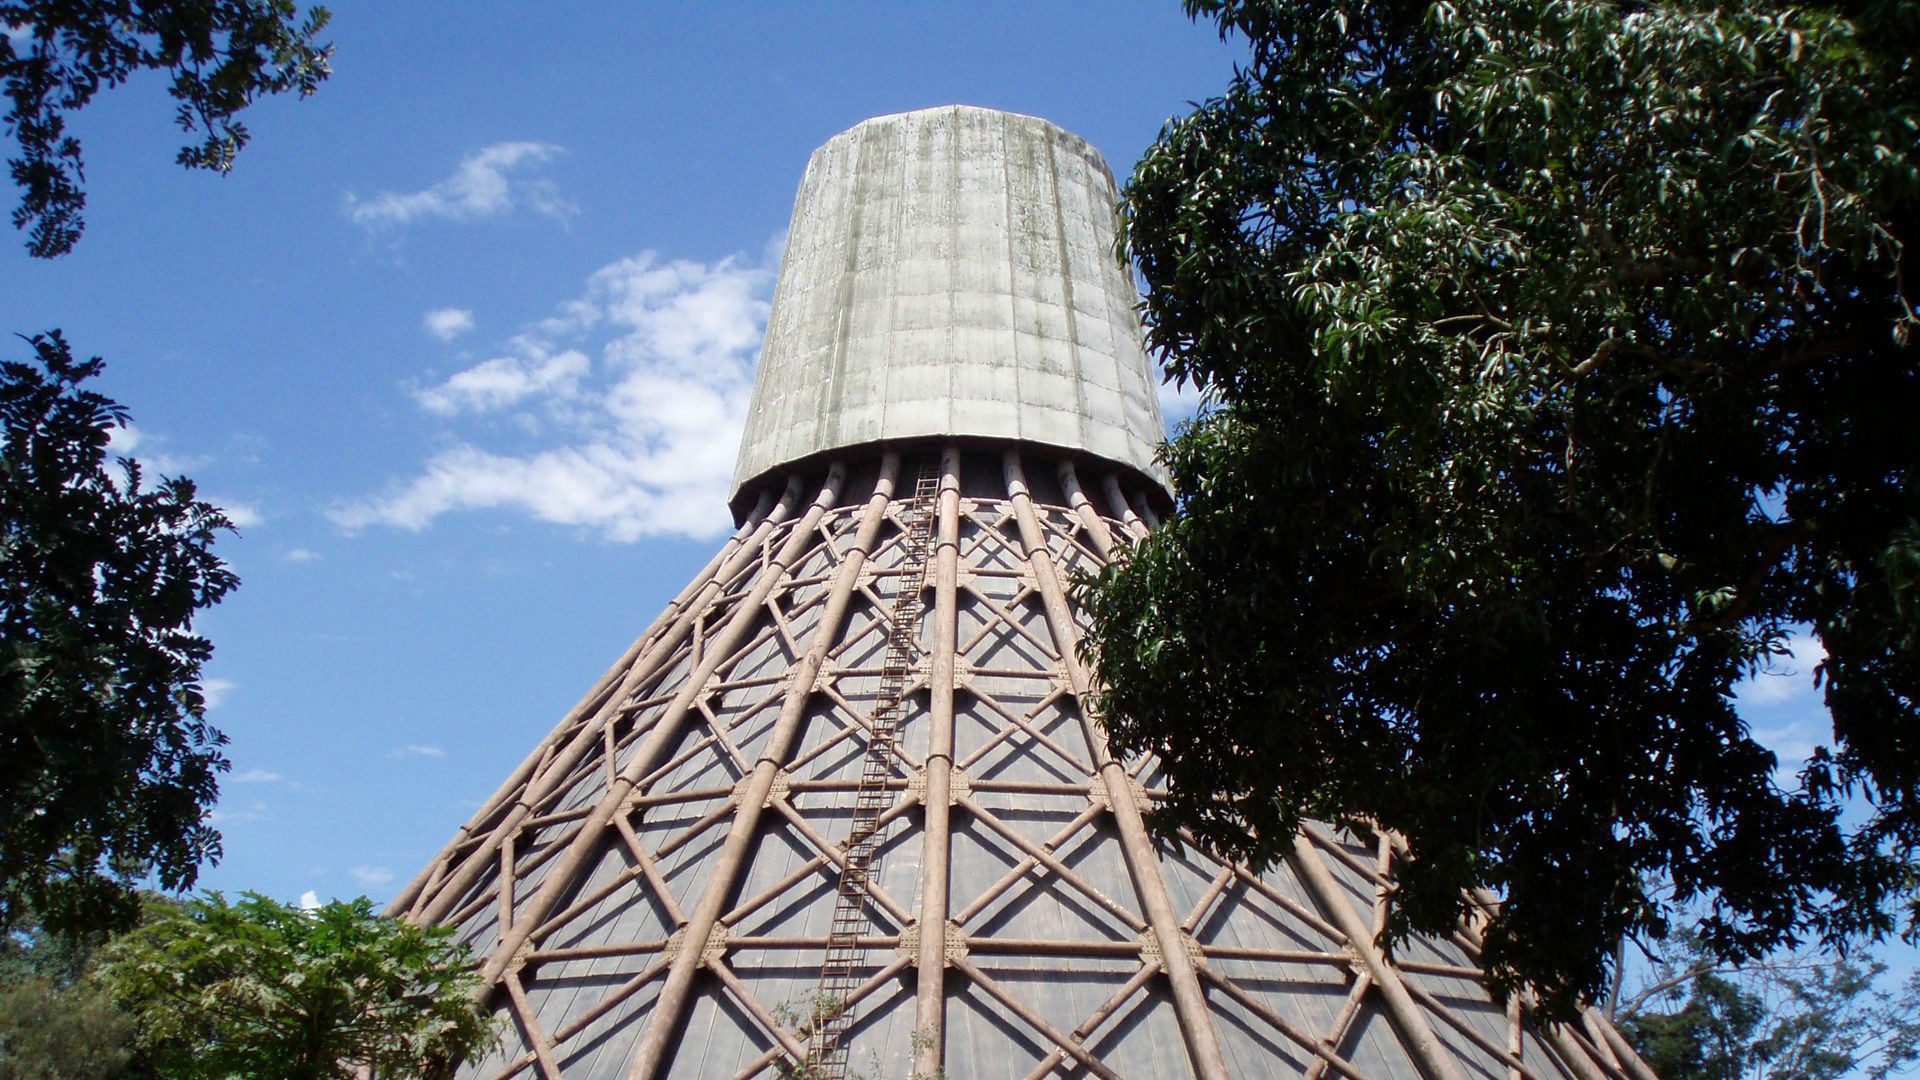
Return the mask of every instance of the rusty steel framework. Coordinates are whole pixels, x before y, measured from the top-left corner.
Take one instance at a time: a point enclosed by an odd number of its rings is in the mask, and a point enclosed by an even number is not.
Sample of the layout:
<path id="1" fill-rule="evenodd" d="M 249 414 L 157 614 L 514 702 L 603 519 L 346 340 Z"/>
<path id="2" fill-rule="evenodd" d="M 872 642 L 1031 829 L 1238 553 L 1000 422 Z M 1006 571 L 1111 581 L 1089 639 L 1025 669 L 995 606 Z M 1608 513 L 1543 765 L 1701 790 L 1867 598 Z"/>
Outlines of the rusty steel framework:
<path id="1" fill-rule="evenodd" d="M 881 834 L 880 817 L 892 801 L 888 783 L 895 773 L 895 745 L 900 714 L 917 649 L 914 635 L 924 609 L 923 596 L 927 583 L 927 557 L 938 477 L 924 470 L 906 512 L 905 554 L 889 616 L 890 625 L 876 708 L 869 720 L 863 769 L 848 838 L 842 846 L 844 854 L 826 957 L 814 1002 L 813 1036 L 808 1065 L 820 1080 L 845 1080 L 847 1060 L 844 1038 L 852 1018 L 844 1005 L 858 985 L 858 975 L 868 953 L 862 939 L 871 931 L 869 877 Z"/>
<path id="2" fill-rule="evenodd" d="M 825 1063 L 805 1004 L 824 985 L 834 995 L 832 1048 L 868 1075 L 957 1077 L 1337 1075 L 1352 1080 L 1654 1080 L 1617 1034 L 1595 1013 L 1568 1027 L 1539 1024 L 1519 1001 L 1500 1008 L 1482 984 L 1475 923 L 1384 955 L 1373 942 L 1386 917 L 1394 842 L 1307 827 L 1284 865 L 1268 874 L 1151 839 L 1141 814 L 1161 792 L 1154 762 L 1114 760 L 1083 705 L 1091 685 L 1074 649 L 1081 629 L 1067 588 L 1072 574 L 1099 566 L 1152 524 L 1151 509 L 1126 478 L 1107 471 L 1090 497 L 1073 462 L 1033 451 L 967 452 L 955 446 L 905 452 L 909 464 L 935 467 L 934 491 L 895 497 L 903 454 L 890 451 L 791 474 L 782 495 L 763 497 L 747 523 L 393 904 L 412 918 L 454 925 L 478 953 L 507 1042 L 463 1077 L 805 1076 Z M 891 643 L 910 646 L 898 736 L 887 737 Z M 835 912 L 850 876 L 860 877 L 867 916 L 850 942 Z M 844 837 L 880 837 L 870 877 Z M 857 823 L 862 791 L 885 792 L 872 828 Z M 845 956 L 845 981 L 820 982 L 823 956 Z M 892 743 L 877 785 L 866 773 L 881 742 Z M 916 603 L 923 574 L 933 603 Z"/>
<path id="3" fill-rule="evenodd" d="M 741 528 L 392 904 L 394 913 L 452 927 L 474 950 L 504 1044 L 459 1072 L 472 1080 L 768 1076 L 1002 1079 L 1296 1076 L 1328 1080 L 1656 1080 L 1616 1033 L 1592 1011 L 1570 1026 L 1541 1023 L 1522 1000 L 1496 1004 L 1479 967 L 1481 919 L 1382 952 L 1397 861 L 1396 839 L 1305 826 L 1281 864 L 1263 873 L 1148 832 L 1145 815 L 1166 792 L 1155 761 L 1116 759 L 1092 714 L 1071 582 L 1123 555 L 1172 503 L 1153 449 L 1164 433 L 1126 267 L 1115 255 L 1112 175 L 1092 146 L 1042 120 L 964 106 L 875 118 L 827 142 L 808 164 L 775 294 L 730 504 Z"/>

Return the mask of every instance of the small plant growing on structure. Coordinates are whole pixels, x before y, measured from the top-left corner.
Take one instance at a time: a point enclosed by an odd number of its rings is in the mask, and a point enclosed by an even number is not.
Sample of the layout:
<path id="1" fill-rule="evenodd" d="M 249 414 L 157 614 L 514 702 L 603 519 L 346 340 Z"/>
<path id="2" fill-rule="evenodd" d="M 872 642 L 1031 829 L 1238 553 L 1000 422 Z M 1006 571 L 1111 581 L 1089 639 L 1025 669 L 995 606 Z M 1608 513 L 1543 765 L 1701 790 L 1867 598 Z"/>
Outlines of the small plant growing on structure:
<path id="1" fill-rule="evenodd" d="M 913 1058 L 917 1059 L 922 1052 L 932 1047 L 935 1041 L 931 1033 L 916 1029 L 910 1036 L 909 1041 Z M 949 1080 L 943 1067 L 938 1067 L 930 1072 L 916 1070 L 909 1075 L 909 1080 Z"/>
<path id="2" fill-rule="evenodd" d="M 802 1041 L 810 1040 L 819 1027 L 836 1019 L 844 1013 L 848 1005 L 846 999 L 818 991 L 805 996 L 798 1005 L 792 1001 L 782 1001 L 771 1009 L 773 1017 Z M 782 1080 L 822 1080 L 827 1074 L 827 1067 L 810 1053 L 804 1061 L 795 1061 L 785 1055 L 776 1061 L 775 1067 Z M 848 1080 L 869 1080 L 865 1074 L 854 1073 Z M 879 1071 L 879 1059 L 874 1054 L 873 1067 L 876 1076 Z"/>
<path id="3" fill-rule="evenodd" d="M 773 1017 L 800 1037 L 810 1037 L 817 1026 L 835 1020 L 845 1011 L 847 1004 L 843 999 L 817 991 L 807 995 L 797 1003 L 791 1000 L 778 1003 L 771 1010 Z"/>
<path id="4" fill-rule="evenodd" d="M 804 1009 L 789 1001 L 776 1004 L 772 1010 L 773 1017 L 801 1038 L 810 1038 L 815 1025 L 836 1019 L 848 1005 L 843 999 L 817 992 L 804 999 L 810 1006 Z M 804 1062 L 782 1057 L 774 1064 L 781 1080 L 823 1080 L 827 1072 L 825 1063 L 814 1061 L 810 1055 Z M 909 1037 L 910 1056 L 916 1059 L 935 1042 L 933 1036 L 924 1030 L 915 1030 Z M 883 1075 L 883 1066 L 877 1052 L 869 1049 L 869 1072 L 853 1072 L 847 1080 L 875 1080 Z M 930 1071 L 916 1070 L 908 1074 L 908 1080 L 950 1080 L 943 1066 Z"/>

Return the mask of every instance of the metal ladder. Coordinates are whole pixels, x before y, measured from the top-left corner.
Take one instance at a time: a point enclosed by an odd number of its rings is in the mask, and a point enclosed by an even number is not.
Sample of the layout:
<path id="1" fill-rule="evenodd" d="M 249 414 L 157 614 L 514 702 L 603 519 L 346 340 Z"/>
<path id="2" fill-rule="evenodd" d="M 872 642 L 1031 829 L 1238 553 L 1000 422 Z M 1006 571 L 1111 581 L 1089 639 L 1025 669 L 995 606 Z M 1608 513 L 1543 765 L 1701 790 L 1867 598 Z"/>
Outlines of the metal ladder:
<path id="1" fill-rule="evenodd" d="M 867 950 L 860 940 L 870 929 L 868 878 L 880 840 L 879 818 L 892 802 L 887 785 L 892 776 L 895 739 L 915 655 L 915 633 L 924 610 L 922 598 L 928 575 L 929 554 L 939 494 L 939 476 L 930 466 L 921 470 L 906 517 L 903 559 L 891 610 L 889 631 L 879 690 L 848 839 L 843 845 L 845 859 L 818 990 L 813 1003 L 814 1015 L 805 1077 L 809 1080 L 846 1080 L 848 1049 L 843 1040 L 853 1021 L 848 999 L 857 986 Z"/>

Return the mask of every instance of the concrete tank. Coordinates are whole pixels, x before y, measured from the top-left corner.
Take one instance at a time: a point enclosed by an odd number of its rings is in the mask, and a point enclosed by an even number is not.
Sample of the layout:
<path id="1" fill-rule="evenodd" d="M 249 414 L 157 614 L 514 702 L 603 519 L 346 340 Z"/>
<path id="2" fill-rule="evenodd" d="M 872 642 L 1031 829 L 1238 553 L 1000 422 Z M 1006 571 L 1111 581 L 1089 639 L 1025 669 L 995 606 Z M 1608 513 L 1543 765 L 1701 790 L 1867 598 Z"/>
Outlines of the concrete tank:
<path id="1" fill-rule="evenodd" d="M 1083 140 L 1042 119 L 965 106 L 951 106 L 873 118 L 832 139 L 813 154 L 799 190 L 739 457 L 731 502 L 737 519 L 752 507 L 753 489 L 773 484 L 784 467 L 863 445 L 949 439 L 1028 443 L 1110 463 L 1153 481 L 1152 491 L 1166 497 L 1165 477 L 1153 454 L 1164 433 L 1153 371 L 1143 351 L 1133 281 L 1116 248 L 1116 190 L 1104 158 Z"/>

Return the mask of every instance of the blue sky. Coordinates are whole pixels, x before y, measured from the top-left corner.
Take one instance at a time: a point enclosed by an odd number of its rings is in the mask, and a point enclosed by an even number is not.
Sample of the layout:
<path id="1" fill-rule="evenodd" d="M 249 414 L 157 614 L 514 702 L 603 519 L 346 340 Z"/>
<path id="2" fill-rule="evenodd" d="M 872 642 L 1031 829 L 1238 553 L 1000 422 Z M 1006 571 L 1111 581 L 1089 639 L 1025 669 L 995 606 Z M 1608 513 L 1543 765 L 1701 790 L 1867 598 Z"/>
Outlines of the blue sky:
<path id="1" fill-rule="evenodd" d="M 0 237 L 0 326 L 13 333 L 62 327 L 79 352 L 108 358 L 102 389 L 135 411 L 121 448 L 163 472 L 189 474 L 242 525 L 220 548 L 245 584 L 199 624 L 216 643 L 213 719 L 233 740 L 218 815 L 226 857 L 201 877 L 208 888 L 384 899 L 422 865 L 706 559 L 729 525 L 724 491 L 786 220 L 809 152 L 834 134 L 872 115 L 960 101 L 1044 116 L 1091 140 L 1123 175 L 1166 118 L 1224 85 L 1234 53 L 1168 3 L 1081 5 L 734 5 L 378 4 L 334 3 L 335 75 L 313 99 L 263 101 L 244 116 L 255 138 L 225 179 L 173 167 L 177 136 L 160 79 L 148 78 L 105 95 L 72 122 L 88 153 L 88 232 L 72 256 L 40 263 Z"/>
<path id="2" fill-rule="evenodd" d="M 136 413 L 120 447 L 163 472 L 189 474 L 242 525 L 221 547 L 245 585 L 200 624 L 218 645 L 208 682 L 233 761 L 218 812 L 227 852 L 202 885 L 282 896 L 387 896 L 412 875 L 698 568 L 728 526 L 723 500 L 783 230 L 809 152 L 867 116 L 959 101 L 1044 116 L 1089 139 L 1123 177 L 1167 117 L 1224 86 L 1236 53 L 1169 3 L 637 7 L 567 3 L 376 4 L 347 0 L 334 7 L 335 76 L 310 101 L 267 100 L 244 117 L 255 137 L 228 178 L 185 173 L 170 164 L 180 141 L 158 78 L 105 94 L 72 124 L 88 150 L 89 230 L 74 254 L 50 263 L 27 259 L 16 240 L 0 243 L 0 328 L 22 333 L 62 326 L 78 351 L 109 360 L 102 388 Z M 1822 729 L 1808 679 L 1812 644 L 1747 693 L 1755 726 L 1787 755 L 1803 754 Z"/>

